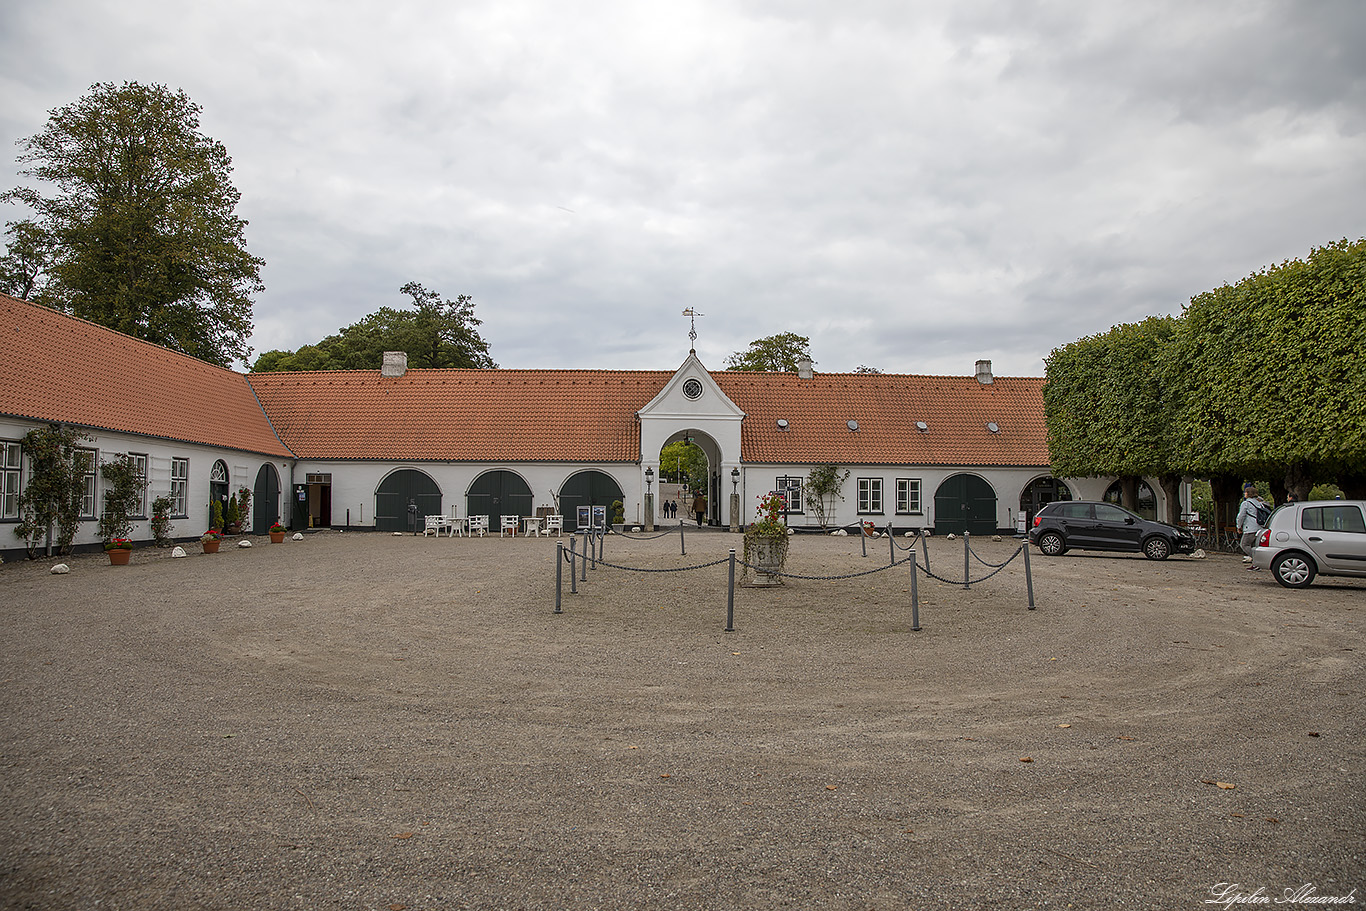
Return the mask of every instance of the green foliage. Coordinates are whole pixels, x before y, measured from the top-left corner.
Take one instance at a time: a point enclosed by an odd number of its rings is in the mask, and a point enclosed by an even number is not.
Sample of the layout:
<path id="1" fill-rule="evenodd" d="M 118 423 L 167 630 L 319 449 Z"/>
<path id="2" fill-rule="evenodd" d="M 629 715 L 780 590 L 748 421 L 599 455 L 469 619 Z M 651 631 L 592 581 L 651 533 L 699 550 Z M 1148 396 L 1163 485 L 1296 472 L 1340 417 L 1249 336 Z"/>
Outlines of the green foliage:
<path id="1" fill-rule="evenodd" d="M 57 529 L 56 545 L 60 553 L 69 553 L 79 528 L 86 468 L 92 455 L 79 449 L 80 443 L 90 441 L 86 435 L 66 427 L 53 425 L 28 431 L 22 439 L 21 448 L 29 463 L 28 480 L 19 497 L 19 520 L 14 528 L 15 535 L 23 540 L 29 556 L 36 559 L 39 546 L 55 525 Z"/>
<path id="2" fill-rule="evenodd" d="M 96 83 L 80 100 L 52 111 L 43 132 L 20 141 L 19 162 L 31 165 L 20 173 L 55 187 L 49 195 L 27 186 L 10 190 L 3 199 L 24 204 L 35 214 L 31 222 L 11 223 L 12 240 L 6 260 L 26 284 L 35 264 L 46 273 L 44 302 L 108 327 L 223 366 L 247 359 L 252 325 L 252 296 L 265 289 L 258 274 L 264 261 L 247 253 L 243 232 L 246 223 L 234 214 L 240 195 L 231 182 L 231 161 L 223 145 L 199 133 L 199 107 L 184 93 L 160 85 Z"/>
<path id="3" fill-rule="evenodd" d="M 0 259 L 0 290 L 14 297 L 38 303 L 49 303 L 46 290 L 48 268 L 55 254 L 55 246 L 52 238 L 32 221 L 27 219 L 8 223 L 6 234 L 9 238 L 5 254 Z"/>
<path id="4" fill-rule="evenodd" d="M 221 531 L 224 526 L 224 511 L 221 503 L 216 500 L 212 503 L 211 510 L 211 529 Z"/>
<path id="5" fill-rule="evenodd" d="M 141 502 L 146 483 L 138 469 L 137 463 L 127 454 L 120 454 L 100 465 L 100 473 L 105 482 L 104 507 L 99 518 L 99 532 L 106 546 L 115 538 L 129 538 L 133 527 L 133 515 Z"/>
<path id="6" fill-rule="evenodd" d="M 239 525 L 241 520 L 240 512 L 236 498 L 230 495 L 227 500 L 223 515 L 225 526 L 230 529 Z"/>
<path id="7" fill-rule="evenodd" d="M 1306 496 L 1314 480 L 1354 474 L 1366 469 L 1366 240 L 1342 240 L 1313 250 L 1307 261 L 1290 260 L 1190 300 L 1176 340 L 1178 370 L 1185 389 L 1183 406 L 1174 417 L 1176 441 L 1199 472 L 1283 477 L 1296 495 Z"/>
<path id="8" fill-rule="evenodd" d="M 624 505 L 623 501 L 618 499 L 613 501 L 610 505 L 610 509 L 612 513 L 612 524 L 620 524 L 624 523 Z"/>
<path id="9" fill-rule="evenodd" d="M 244 529 L 250 529 L 252 523 L 252 519 L 250 511 L 250 504 L 252 496 L 252 492 L 250 488 L 244 485 L 239 488 L 236 495 L 236 501 L 238 520 Z"/>
<path id="10" fill-rule="evenodd" d="M 752 341 L 746 350 L 734 353 L 725 360 L 725 367 L 729 370 L 755 372 L 797 372 L 797 362 L 803 358 L 811 359 L 809 337 L 786 332 Z"/>
<path id="11" fill-rule="evenodd" d="M 661 482 L 667 481 L 681 483 L 689 483 L 691 479 L 696 480 L 699 486 L 705 486 L 705 480 L 708 476 L 708 463 L 706 455 L 699 446 L 688 444 L 680 440 L 662 447 L 660 455 L 660 476 Z"/>
<path id="12" fill-rule="evenodd" d="M 827 525 L 827 507 L 832 506 L 836 499 L 842 500 L 843 496 L 841 491 L 842 485 L 851 472 L 846 469 L 841 475 L 838 466 L 830 463 L 813 466 L 802 484 L 807 496 L 807 508 L 811 510 L 816 517 L 819 525 L 823 528 Z"/>
<path id="13" fill-rule="evenodd" d="M 761 497 L 758 507 L 756 520 L 745 529 L 743 550 L 744 562 L 750 567 L 760 563 L 759 545 L 762 541 L 773 551 L 771 555 L 777 566 L 781 567 L 785 561 L 789 546 L 788 526 L 781 519 L 783 504 L 783 499 L 780 495 L 770 492 Z M 751 571 L 747 567 L 746 574 Z"/>
<path id="14" fill-rule="evenodd" d="M 168 546 L 171 542 L 171 533 L 174 527 L 170 520 L 170 512 L 173 504 L 169 497 L 164 496 L 154 499 L 151 506 L 152 514 L 150 525 L 155 542 L 158 547 Z"/>
<path id="15" fill-rule="evenodd" d="M 474 303 L 469 295 L 461 295 L 453 302 L 413 281 L 399 289 L 412 299 L 414 310 L 401 310 L 385 307 L 313 345 L 306 345 L 293 352 L 274 350 L 263 353 L 251 368 L 255 372 L 380 369 L 385 351 L 405 351 L 411 368 L 493 368 L 497 366 L 490 357 L 487 343 L 476 330 L 482 322 L 474 316 Z"/>

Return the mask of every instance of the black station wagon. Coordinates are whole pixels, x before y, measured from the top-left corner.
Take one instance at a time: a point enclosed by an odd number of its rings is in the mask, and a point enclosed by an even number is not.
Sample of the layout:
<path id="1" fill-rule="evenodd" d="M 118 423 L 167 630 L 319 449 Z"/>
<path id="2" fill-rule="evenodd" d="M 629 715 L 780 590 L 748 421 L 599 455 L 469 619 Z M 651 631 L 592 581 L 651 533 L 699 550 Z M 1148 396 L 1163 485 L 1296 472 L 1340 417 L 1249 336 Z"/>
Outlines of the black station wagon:
<path id="1" fill-rule="evenodd" d="M 1071 549 L 1141 552 L 1151 560 L 1164 560 L 1172 553 L 1191 554 L 1196 548 L 1195 538 L 1187 530 L 1163 523 L 1145 519 L 1117 505 L 1098 501 L 1055 501 L 1044 505 L 1036 515 L 1028 533 L 1029 541 L 1048 557 L 1060 555 Z"/>

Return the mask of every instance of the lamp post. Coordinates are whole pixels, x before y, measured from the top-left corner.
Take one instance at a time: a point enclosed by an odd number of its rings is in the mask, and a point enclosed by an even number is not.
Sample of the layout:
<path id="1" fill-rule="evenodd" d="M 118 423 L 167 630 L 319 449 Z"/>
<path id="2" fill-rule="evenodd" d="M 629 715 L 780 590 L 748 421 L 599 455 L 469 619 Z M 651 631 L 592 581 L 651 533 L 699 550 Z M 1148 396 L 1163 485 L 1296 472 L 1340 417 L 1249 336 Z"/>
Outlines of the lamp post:
<path id="1" fill-rule="evenodd" d="M 654 478 L 654 471 L 652 466 L 645 469 L 645 477 L 647 488 L 644 507 L 645 519 L 645 532 L 652 532 L 654 529 L 654 503 L 652 489 L 652 485 Z"/>
<path id="2" fill-rule="evenodd" d="M 733 486 L 733 491 L 730 500 L 730 530 L 738 533 L 740 524 L 740 500 L 738 492 L 738 485 L 741 474 L 738 467 L 733 467 L 730 476 Z"/>

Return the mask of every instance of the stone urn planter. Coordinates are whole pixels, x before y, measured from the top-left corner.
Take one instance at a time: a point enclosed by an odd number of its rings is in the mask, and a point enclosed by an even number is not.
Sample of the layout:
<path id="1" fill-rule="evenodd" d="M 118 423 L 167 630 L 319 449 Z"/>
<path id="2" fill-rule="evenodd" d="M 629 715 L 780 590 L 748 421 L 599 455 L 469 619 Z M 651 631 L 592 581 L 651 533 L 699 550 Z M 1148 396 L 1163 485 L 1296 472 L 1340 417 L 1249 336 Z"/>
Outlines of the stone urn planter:
<path id="1" fill-rule="evenodd" d="M 753 587 L 767 587 L 784 585 L 782 574 L 788 549 L 788 541 L 784 538 L 780 539 L 761 537 L 747 539 L 745 545 L 745 564 L 744 584 Z"/>

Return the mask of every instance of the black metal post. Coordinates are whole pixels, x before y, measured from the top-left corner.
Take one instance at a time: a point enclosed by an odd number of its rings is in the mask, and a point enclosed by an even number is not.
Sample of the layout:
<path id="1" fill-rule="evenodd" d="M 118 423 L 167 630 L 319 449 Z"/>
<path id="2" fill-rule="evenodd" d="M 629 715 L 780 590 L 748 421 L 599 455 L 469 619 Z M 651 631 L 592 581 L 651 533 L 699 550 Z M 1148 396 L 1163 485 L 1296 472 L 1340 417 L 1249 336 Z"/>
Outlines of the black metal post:
<path id="1" fill-rule="evenodd" d="M 684 522 L 680 522 L 679 526 L 680 536 L 681 555 L 686 556 L 686 547 L 684 534 L 685 524 Z"/>
<path id="2" fill-rule="evenodd" d="M 885 532 L 889 540 L 889 545 L 890 565 L 895 565 L 896 559 L 896 552 L 895 537 L 893 533 L 892 525 L 889 521 L 886 526 Z"/>
<path id="3" fill-rule="evenodd" d="M 735 570 L 735 548 L 730 548 L 729 553 L 727 621 L 725 631 L 729 632 L 734 630 L 733 620 L 734 606 Z"/>
<path id="4" fill-rule="evenodd" d="M 918 594 L 917 581 L 918 569 L 915 549 L 913 547 L 910 554 L 911 580 L 912 626 L 912 631 L 920 631 L 921 629 L 919 622 L 918 611 Z"/>
<path id="5" fill-rule="evenodd" d="M 1022 545 L 1027 588 L 1028 604 L 1028 610 L 1035 610 L 1035 605 L 1032 581 L 1032 576 L 1029 553 L 1029 546 L 1026 540 Z"/>
<path id="6" fill-rule="evenodd" d="M 558 614 L 563 612 L 561 603 L 562 593 L 562 576 L 563 554 L 563 546 L 562 542 L 557 542 L 555 555 L 556 571 L 555 604 L 554 613 Z"/>
<path id="7" fill-rule="evenodd" d="M 929 536 L 924 534 L 922 529 L 921 540 L 921 545 L 923 548 L 923 552 L 926 559 L 926 570 L 930 570 L 930 560 L 928 550 L 928 546 Z"/>
<path id="8" fill-rule="evenodd" d="M 970 590 L 970 533 L 965 531 L 963 535 L 964 545 L 964 561 L 965 575 L 964 590 Z"/>
<path id="9" fill-rule="evenodd" d="M 576 547 L 577 545 L 577 539 L 571 535 L 570 539 L 571 594 L 577 594 L 577 589 L 578 573 Z"/>
<path id="10" fill-rule="evenodd" d="M 866 541 L 867 536 L 863 524 L 861 520 L 858 524 L 859 535 L 861 542 L 862 556 L 867 558 Z"/>

